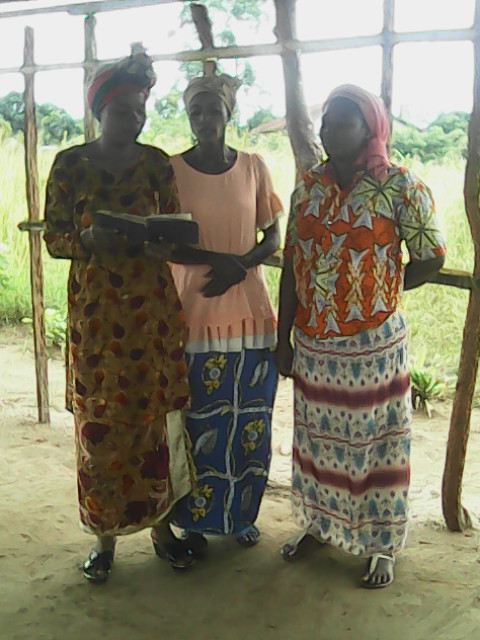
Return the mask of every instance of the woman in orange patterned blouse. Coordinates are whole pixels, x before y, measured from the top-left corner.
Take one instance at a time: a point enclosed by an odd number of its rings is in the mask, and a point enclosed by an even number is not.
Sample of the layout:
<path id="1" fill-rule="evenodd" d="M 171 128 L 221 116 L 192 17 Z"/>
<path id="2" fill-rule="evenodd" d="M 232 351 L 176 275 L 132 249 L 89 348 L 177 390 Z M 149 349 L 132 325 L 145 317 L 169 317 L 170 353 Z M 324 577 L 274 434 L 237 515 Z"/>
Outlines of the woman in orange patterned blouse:
<path id="1" fill-rule="evenodd" d="M 191 472 L 182 412 L 190 400 L 184 358 L 184 322 L 181 307 L 168 264 L 148 259 L 142 248 L 121 235 L 91 225 L 91 214 L 101 208 L 143 216 L 177 211 L 176 193 L 168 157 L 161 150 L 135 142 L 145 122 L 145 100 L 155 79 L 149 58 L 140 54 L 103 69 L 96 75 L 89 92 L 90 106 L 102 125 L 102 135 L 92 143 L 73 147 L 57 154 L 47 185 L 45 242 L 52 257 L 71 260 L 68 290 L 69 367 L 73 386 L 72 402 L 77 450 L 78 487 L 81 527 L 98 538 L 84 566 L 84 577 L 95 583 L 105 582 L 111 570 L 116 537 L 151 527 L 156 553 L 177 568 L 186 568 L 192 561 L 184 543 L 173 538 L 168 525 L 169 513 L 176 502 L 191 490 Z"/>
<path id="2" fill-rule="evenodd" d="M 285 251 L 285 263 L 281 285 L 277 358 L 280 372 L 294 377 L 295 401 L 295 425 L 292 492 L 294 516 L 304 533 L 282 549 L 283 558 L 290 559 L 313 538 L 368 560 L 362 583 L 367 588 L 385 587 L 393 581 L 394 554 L 404 546 L 406 534 L 411 409 L 409 375 L 407 366 L 405 322 L 398 305 L 401 292 L 421 285 L 442 266 L 445 246 L 436 224 L 433 201 L 429 189 L 406 169 L 390 165 L 387 154 L 388 120 L 382 101 L 357 86 L 347 85 L 336 89 L 326 101 L 320 135 L 329 159 L 304 174 L 293 195 Z M 401 240 L 408 249 L 411 262 L 404 268 L 402 263 Z"/>

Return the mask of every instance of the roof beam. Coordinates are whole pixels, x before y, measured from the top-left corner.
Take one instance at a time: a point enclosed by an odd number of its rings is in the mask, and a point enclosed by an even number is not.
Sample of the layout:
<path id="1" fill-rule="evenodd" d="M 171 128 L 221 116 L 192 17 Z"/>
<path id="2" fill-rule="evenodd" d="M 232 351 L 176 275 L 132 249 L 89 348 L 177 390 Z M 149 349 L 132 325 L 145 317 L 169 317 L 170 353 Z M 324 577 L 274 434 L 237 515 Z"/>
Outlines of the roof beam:
<path id="1" fill-rule="evenodd" d="M 47 7 L 35 7 L 22 9 L 2 10 L 0 7 L 0 18 L 19 17 L 30 15 L 54 13 L 67 13 L 71 15 L 88 15 L 93 13 L 151 6 L 163 4 L 170 4 L 174 2 L 184 2 L 187 0 L 97 0 L 91 2 L 73 3 Z M 0 0 L 0 5 L 7 4 Z M 8 4 L 14 4 L 11 0 Z"/>
<path id="2" fill-rule="evenodd" d="M 332 39 L 305 41 L 294 41 L 257 45 L 232 46 L 182 51 L 176 53 L 152 54 L 151 58 L 155 61 L 202 61 L 213 58 L 228 58 L 266 56 L 279 55 L 285 50 L 295 50 L 305 54 L 382 45 L 382 33 L 377 35 Z M 392 34 L 392 45 L 421 42 L 475 41 L 475 29 L 468 29 L 443 30 Z M 83 68 L 84 62 L 36 65 L 31 67 L 16 67 L 0 68 L 0 74 L 21 72 L 28 73 L 43 71 Z M 101 60 L 102 63 L 114 62 L 116 60 Z M 160 0 L 165 3 L 173 0 Z M 134 0 L 123 0 L 129 2 Z"/>

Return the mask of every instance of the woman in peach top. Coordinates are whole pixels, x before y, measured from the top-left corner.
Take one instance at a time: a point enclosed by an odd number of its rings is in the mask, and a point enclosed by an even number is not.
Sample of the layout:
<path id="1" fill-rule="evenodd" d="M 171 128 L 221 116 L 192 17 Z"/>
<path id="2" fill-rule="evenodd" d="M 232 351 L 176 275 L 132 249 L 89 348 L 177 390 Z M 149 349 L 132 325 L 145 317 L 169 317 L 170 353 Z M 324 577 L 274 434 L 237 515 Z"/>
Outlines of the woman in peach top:
<path id="1" fill-rule="evenodd" d="M 272 350 L 275 346 L 276 320 L 267 292 L 260 264 L 279 247 L 278 219 L 282 213 L 282 205 L 273 190 L 271 179 L 263 160 L 257 155 L 237 151 L 225 145 L 225 129 L 235 104 L 237 80 L 223 74 L 195 78 L 187 87 L 184 98 L 192 130 L 198 142 L 193 148 L 172 158 L 182 211 L 191 212 L 200 229 L 199 247 L 177 252 L 173 275 L 185 311 L 188 335 L 186 346 L 192 402 L 187 421 L 197 473 L 197 487 L 178 505 L 176 522 L 185 531 L 194 554 L 205 551 L 207 541 L 202 534 L 233 535 L 243 546 L 254 546 L 260 533 L 254 525 L 267 479 L 270 459 L 271 417 L 277 379 Z M 263 239 L 257 243 L 257 231 L 263 231 Z"/>

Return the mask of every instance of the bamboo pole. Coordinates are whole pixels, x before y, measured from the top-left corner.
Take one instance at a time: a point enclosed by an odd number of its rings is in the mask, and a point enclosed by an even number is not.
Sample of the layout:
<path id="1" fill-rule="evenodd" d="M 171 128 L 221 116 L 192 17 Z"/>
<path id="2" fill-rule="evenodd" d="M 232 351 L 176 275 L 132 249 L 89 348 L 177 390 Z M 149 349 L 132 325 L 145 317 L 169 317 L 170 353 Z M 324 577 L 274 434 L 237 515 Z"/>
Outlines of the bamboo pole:
<path id="1" fill-rule="evenodd" d="M 91 142 L 97 138 L 97 122 L 89 107 L 87 99 L 87 92 L 90 81 L 95 69 L 97 52 L 95 32 L 96 20 L 94 14 L 90 14 L 85 17 L 84 26 L 84 117 L 84 130 L 85 142 Z"/>
<path id="2" fill-rule="evenodd" d="M 305 100 L 302 81 L 300 57 L 296 37 L 296 0 L 274 0 L 276 12 L 276 22 L 275 33 L 281 48 L 281 53 L 284 75 L 286 106 L 286 114 L 287 128 L 296 164 L 297 174 L 302 174 L 318 162 L 319 154 L 319 148 L 316 142 L 313 126 Z"/>
<path id="3" fill-rule="evenodd" d="M 25 153 L 26 190 L 28 209 L 28 219 L 31 226 L 29 232 L 31 294 L 32 304 L 35 362 L 38 412 L 38 419 L 40 423 L 50 423 L 48 388 L 48 368 L 46 346 L 44 316 L 43 275 L 41 252 L 41 226 L 34 227 L 34 223 L 38 223 L 40 215 L 37 156 L 37 138 L 36 117 L 34 97 L 34 72 L 24 72 L 25 90 L 25 130 L 24 135 Z M 34 66 L 34 30 L 30 27 L 25 27 L 24 64 L 30 67 Z"/>
<path id="4" fill-rule="evenodd" d="M 464 330 L 457 384 L 451 418 L 442 486 L 442 504 L 444 516 L 449 529 L 453 531 L 462 531 L 472 525 L 468 512 L 461 504 L 462 482 L 470 427 L 471 411 L 479 360 L 480 308 L 480 289 L 477 285 L 470 293 Z M 468 154 L 464 188 L 465 206 L 473 240 L 475 261 L 473 274 L 475 279 L 480 276 L 480 218 L 479 195 L 480 149 L 480 0 L 476 0 L 475 30 L 477 35 L 474 41 L 475 68 L 473 112 L 470 119 L 468 137 Z"/>
<path id="5" fill-rule="evenodd" d="M 393 47 L 392 38 L 394 22 L 394 4 L 395 0 L 384 0 L 384 21 L 382 35 L 383 43 L 382 52 L 382 80 L 381 95 L 391 122 L 392 118 L 391 112 L 392 106 L 392 93 L 393 71 Z"/>

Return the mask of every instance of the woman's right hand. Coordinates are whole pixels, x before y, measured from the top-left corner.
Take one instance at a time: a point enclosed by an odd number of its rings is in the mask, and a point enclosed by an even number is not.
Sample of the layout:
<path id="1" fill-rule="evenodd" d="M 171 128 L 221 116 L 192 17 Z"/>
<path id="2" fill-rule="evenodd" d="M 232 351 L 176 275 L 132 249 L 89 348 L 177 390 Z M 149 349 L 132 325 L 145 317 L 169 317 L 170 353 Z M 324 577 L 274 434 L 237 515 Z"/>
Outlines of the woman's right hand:
<path id="1" fill-rule="evenodd" d="M 208 277 L 212 277 L 219 276 L 220 278 L 231 286 L 244 280 L 247 274 L 247 270 L 240 261 L 239 257 L 232 254 L 219 253 L 215 253 L 211 255 L 209 262 L 211 267 Z"/>
<path id="2" fill-rule="evenodd" d="M 279 342 L 275 351 L 274 355 L 276 364 L 279 372 L 282 376 L 287 377 L 293 377 L 293 367 L 294 351 L 290 341 L 286 342 Z"/>

